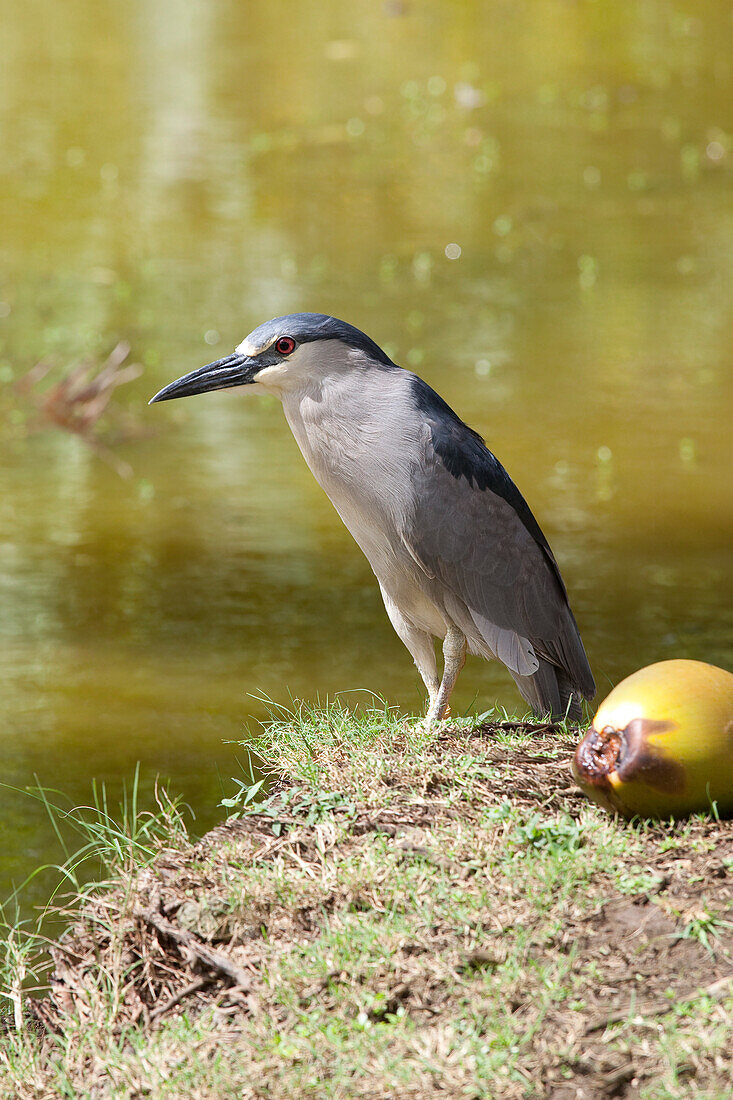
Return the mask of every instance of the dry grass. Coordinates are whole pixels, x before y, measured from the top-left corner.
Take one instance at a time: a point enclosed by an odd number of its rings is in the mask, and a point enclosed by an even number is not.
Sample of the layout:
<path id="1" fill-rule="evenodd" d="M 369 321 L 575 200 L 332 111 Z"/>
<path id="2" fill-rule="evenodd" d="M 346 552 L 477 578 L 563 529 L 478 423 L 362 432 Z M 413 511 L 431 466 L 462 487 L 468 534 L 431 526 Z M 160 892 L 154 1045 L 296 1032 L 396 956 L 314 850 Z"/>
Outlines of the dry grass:
<path id="1" fill-rule="evenodd" d="M 359 721 L 336 708 L 299 714 L 273 726 L 260 748 L 277 778 L 266 800 L 252 809 L 242 788 L 240 813 L 197 843 L 163 847 L 154 862 L 90 897 L 53 957 L 55 970 L 50 997 L 32 1005 L 36 1026 L 9 1027 L 0 1061 L 11 1094 L 26 1097 L 502 1097 L 729 1097 L 733 1091 L 730 1027 L 733 1020 L 733 828 L 703 818 L 674 825 L 628 826 L 591 807 L 573 785 L 569 769 L 573 734 L 560 729 L 491 726 L 448 730 L 436 738 L 407 731 L 386 712 Z"/>

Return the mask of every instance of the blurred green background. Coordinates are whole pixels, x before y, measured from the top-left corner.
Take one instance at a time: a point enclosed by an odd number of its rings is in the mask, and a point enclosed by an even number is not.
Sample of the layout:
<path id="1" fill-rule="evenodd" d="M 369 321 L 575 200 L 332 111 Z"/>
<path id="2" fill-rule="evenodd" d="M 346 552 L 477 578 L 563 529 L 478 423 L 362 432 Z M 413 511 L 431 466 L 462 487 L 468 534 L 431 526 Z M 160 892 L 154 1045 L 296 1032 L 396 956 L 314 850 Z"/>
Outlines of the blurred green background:
<path id="1" fill-rule="evenodd" d="M 334 313 L 364 329 L 400 363 L 421 373 L 488 440 L 530 502 L 560 561 L 601 692 L 639 665 L 675 655 L 731 665 L 733 257 L 733 8 L 718 2 L 547 0 L 294 2 L 41 0 L 5 7 L 0 88 L 0 449 L 0 686 L 4 782 L 22 787 L 37 778 L 84 802 L 94 775 L 116 791 L 140 759 L 145 790 L 160 773 L 192 804 L 201 831 L 219 817 L 220 780 L 238 772 L 232 741 L 265 712 L 260 694 L 281 701 L 371 689 L 413 714 L 423 707 L 417 674 L 386 619 L 372 574 L 298 454 L 277 404 L 250 394 L 225 393 L 148 409 L 145 401 L 167 381 L 232 349 L 250 329 L 271 316 L 301 309 Z M 81 440 L 57 429 L 37 433 L 14 383 L 43 357 L 63 367 L 86 355 L 104 358 L 123 339 L 145 373 L 117 393 L 141 431 L 115 452 L 135 471 L 126 481 Z M 55 851 L 43 809 L 5 788 L 0 798 L 0 894 Z M 520 700 L 503 669 L 472 661 L 461 678 L 453 709 L 517 708 Z"/>

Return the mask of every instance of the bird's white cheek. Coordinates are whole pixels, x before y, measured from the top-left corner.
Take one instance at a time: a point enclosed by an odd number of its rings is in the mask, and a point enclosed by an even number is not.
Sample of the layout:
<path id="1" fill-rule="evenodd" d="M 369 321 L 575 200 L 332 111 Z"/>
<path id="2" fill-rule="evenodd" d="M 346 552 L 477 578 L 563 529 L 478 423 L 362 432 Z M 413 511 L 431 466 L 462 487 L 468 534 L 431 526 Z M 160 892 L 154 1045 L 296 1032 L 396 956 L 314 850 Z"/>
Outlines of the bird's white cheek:
<path id="1" fill-rule="evenodd" d="M 253 382 L 264 387 L 263 388 L 277 391 L 282 389 L 287 382 L 289 371 L 287 362 L 264 367 L 253 376 Z"/>

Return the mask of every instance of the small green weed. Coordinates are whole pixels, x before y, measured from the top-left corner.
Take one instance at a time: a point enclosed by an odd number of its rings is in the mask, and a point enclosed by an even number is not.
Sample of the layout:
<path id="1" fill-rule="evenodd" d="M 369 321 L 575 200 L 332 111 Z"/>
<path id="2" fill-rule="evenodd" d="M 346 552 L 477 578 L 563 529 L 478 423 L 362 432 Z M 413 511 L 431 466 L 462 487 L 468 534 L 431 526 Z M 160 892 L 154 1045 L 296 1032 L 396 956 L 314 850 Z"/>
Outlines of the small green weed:
<path id="1" fill-rule="evenodd" d="M 733 929 L 733 922 L 724 920 L 718 915 L 702 909 L 690 915 L 687 922 L 679 935 L 679 939 L 696 939 L 710 954 L 714 954 L 713 941 L 720 935 L 723 929 Z"/>
<path id="2" fill-rule="evenodd" d="M 535 812 L 523 823 L 515 827 L 509 836 L 509 842 L 515 846 L 527 849 L 533 849 L 555 853 L 571 853 L 580 849 L 584 843 L 583 828 L 578 822 L 571 819 L 545 819 Z"/>

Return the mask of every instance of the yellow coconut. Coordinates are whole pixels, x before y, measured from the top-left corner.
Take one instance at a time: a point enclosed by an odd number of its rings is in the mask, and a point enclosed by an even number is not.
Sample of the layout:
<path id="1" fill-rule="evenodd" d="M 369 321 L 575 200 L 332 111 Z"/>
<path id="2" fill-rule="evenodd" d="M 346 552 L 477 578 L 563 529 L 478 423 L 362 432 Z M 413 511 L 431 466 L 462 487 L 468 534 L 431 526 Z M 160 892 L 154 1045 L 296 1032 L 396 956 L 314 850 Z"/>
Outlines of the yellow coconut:
<path id="1" fill-rule="evenodd" d="M 585 794 L 604 807 L 627 817 L 636 816 L 657 818 L 678 817 L 711 809 L 714 803 L 720 815 L 733 813 L 733 675 L 718 667 L 693 660 L 677 659 L 655 663 L 630 675 L 611 691 L 596 713 L 592 727 L 577 748 L 573 768 L 575 777 Z"/>

